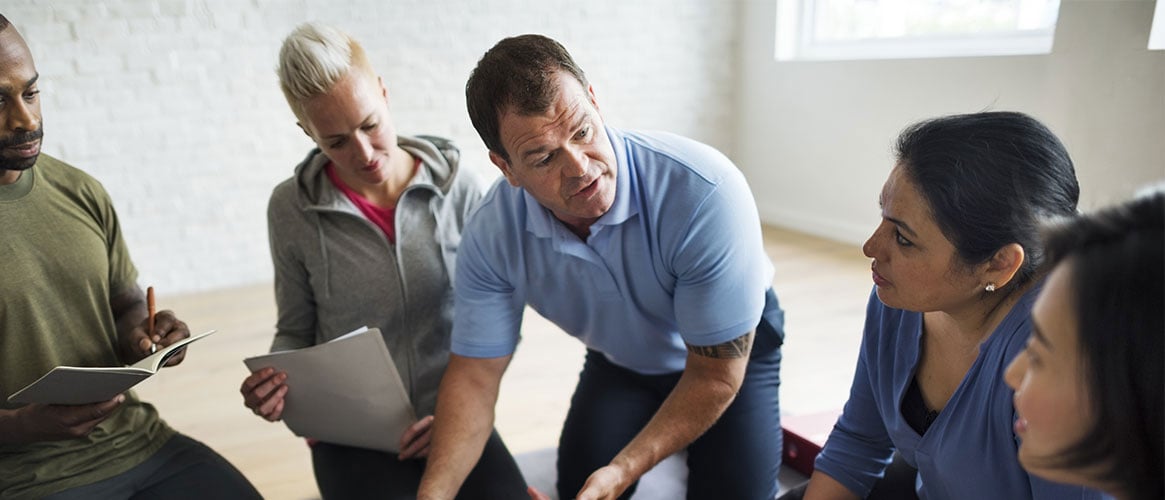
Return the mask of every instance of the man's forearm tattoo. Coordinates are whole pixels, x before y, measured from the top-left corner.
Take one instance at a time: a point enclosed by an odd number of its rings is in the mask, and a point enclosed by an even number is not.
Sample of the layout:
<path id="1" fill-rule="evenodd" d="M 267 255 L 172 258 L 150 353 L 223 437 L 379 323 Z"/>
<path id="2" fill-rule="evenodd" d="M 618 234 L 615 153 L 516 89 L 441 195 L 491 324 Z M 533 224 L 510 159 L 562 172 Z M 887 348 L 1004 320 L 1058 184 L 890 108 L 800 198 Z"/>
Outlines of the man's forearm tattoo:
<path id="1" fill-rule="evenodd" d="M 712 358 L 739 358 L 746 357 L 750 350 L 750 346 L 752 339 L 752 334 L 748 333 L 735 339 L 717 345 L 707 346 L 695 346 L 690 344 L 686 344 L 689 351 L 695 354 Z"/>

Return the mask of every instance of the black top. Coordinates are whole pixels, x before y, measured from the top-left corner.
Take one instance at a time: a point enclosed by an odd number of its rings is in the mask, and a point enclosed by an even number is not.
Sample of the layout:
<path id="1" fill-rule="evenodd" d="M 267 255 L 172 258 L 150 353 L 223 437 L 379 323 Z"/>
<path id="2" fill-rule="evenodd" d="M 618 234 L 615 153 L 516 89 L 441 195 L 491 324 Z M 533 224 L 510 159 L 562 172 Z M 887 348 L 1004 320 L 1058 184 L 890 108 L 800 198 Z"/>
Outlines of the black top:
<path id="1" fill-rule="evenodd" d="M 924 435 L 940 412 L 927 408 L 916 379 L 911 379 L 911 383 L 904 396 L 901 405 L 901 412 L 906 422 L 920 435 Z"/>

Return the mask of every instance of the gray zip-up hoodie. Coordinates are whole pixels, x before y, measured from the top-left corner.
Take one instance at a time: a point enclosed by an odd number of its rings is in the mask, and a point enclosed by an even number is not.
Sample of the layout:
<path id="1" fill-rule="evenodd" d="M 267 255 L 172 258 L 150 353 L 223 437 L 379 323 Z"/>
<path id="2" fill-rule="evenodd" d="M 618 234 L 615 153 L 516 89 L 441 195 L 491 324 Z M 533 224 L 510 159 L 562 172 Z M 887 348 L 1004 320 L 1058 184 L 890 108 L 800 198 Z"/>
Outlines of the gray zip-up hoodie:
<path id="1" fill-rule="evenodd" d="M 422 160 L 422 167 L 398 199 L 395 215 L 396 245 L 390 244 L 384 233 L 363 215 L 351 201 L 330 182 L 323 168 L 329 161 L 317 148 L 295 169 L 295 175 L 274 188 L 268 207 L 269 240 L 275 271 L 275 289 L 278 317 L 272 351 L 295 349 L 323 343 L 362 326 L 379 327 L 419 417 L 434 413 L 438 386 L 449 357 L 453 299 L 451 281 L 461 232 L 468 215 L 484 195 L 484 184 L 474 176 L 458 171 L 459 152 L 449 140 L 426 136 L 398 137 L 398 145 Z"/>

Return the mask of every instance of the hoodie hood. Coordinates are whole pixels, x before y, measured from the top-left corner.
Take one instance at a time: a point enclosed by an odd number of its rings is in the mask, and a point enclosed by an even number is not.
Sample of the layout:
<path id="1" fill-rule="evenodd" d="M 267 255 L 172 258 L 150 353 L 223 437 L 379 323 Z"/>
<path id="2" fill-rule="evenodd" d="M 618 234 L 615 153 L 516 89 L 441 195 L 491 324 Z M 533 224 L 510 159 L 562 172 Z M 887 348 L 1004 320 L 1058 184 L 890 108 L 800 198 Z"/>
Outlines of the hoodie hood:
<path id="1" fill-rule="evenodd" d="M 397 144 L 420 159 L 423 166 L 399 197 L 395 212 L 397 236 L 394 244 L 329 180 L 324 170 L 328 158 L 315 149 L 295 168 L 295 175 L 274 188 L 268 208 L 268 232 L 275 272 L 275 293 L 279 316 L 272 350 L 297 349 L 325 342 L 361 326 L 379 327 L 413 403 L 420 416 L 434 412 L 437 389 L 448 359 L 453 301 L 451 285 L 462 228 L 484 193 L 484 186 L 470 168 L 458 169 L 459 153 L 449 140 L 433 137 L 400 137 Z"/>

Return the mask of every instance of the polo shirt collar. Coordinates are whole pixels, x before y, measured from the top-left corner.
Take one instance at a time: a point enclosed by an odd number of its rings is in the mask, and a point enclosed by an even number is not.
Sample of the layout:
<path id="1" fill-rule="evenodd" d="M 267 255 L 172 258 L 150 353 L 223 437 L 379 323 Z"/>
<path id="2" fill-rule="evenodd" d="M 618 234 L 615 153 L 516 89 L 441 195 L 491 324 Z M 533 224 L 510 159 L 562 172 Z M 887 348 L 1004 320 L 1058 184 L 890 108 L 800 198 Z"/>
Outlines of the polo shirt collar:
<path id="1" fill-rule="evenodd" d="M 615 198 L 610 209 L 596 221 L 594 225 L 605 226 L 611 226 L 623 223 L 638 213 L 638 205 L 639 195 L 637 182 L 631 178 L 630 158 L 628 157 L 622 132 L 612 127 L 604 127 L 615 155 L 617 165 L 616 186 Z"/>

